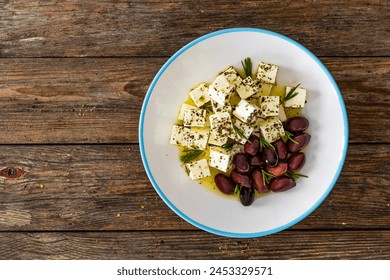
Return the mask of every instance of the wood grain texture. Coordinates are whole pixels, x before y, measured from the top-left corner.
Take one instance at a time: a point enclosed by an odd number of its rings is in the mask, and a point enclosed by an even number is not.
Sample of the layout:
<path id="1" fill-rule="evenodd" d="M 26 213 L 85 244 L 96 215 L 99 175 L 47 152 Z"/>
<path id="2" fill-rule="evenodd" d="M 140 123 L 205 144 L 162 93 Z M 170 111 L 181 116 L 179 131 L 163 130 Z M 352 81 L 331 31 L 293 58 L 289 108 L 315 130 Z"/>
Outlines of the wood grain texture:
<path id="1" fill-rule="evenodd" d="M 134 145 L 122 145 L 48 146 L 35 145 L 37 146 L 0 146 L 0 169 L 7 167 L 19 168 L 28 172 L 23 176 L 13 180 L 0 177 L 0 231 L 63 230 L 182 230 L 195 229 L 169 209 L 159 197 L 149 182 L 142 166 L 138 147 Z M 332 192 L 320 207 L 306 219 L 293 228 L 298 229 L 390 229 L 390 183 L 390 169 L 388 163 L 390 159 L 390 152 L 387 145 L 356 145 L 350 146 L 343 172 Z M 121 216 L 117 217 L 118 212 Z"/>
<path id="2" fill-rule="evenodd" d="M 390 231 L 371 231 L 369 235 L 364 231 L 287 231 L 269 236 L 253 239 L 235 239 L 220 237 L 203 232 L 196 232 L 190 231 L 185 233 L 173 231 L 156 231 L 152 232 L 94 232 L 14 233 L 0 233 L 0 259 L 390 259 Z"/>
<path id="3" fill-rule="evenodd" d="M 0 181 L 0 259 L 390 259 L 390 114 L 390 1 L 376 0 L 338 1 L 264 1 L 242 0 L 238 6 L 236 1 L 166 0 L 40 1 L 0 0 Z M 167 59 L 183 45 L 209 32 L 237 26 L 256 27 L 280 32 L 303 44 L 324 62 L 339 85 L 347 107 L 350 128 L 349 149 L 342 173 L 331 193 L 319 207 L 303 221 L 285 231 L 261 238 L 249 239 L 233 239 L 216 236 L 197 229 L 183 220 L 165 205 L 151 185 L 142 166 L 138 145 L 138 123 L 143 99 L 154 76 Z"/>
<path id="4" fill-rule="evenodd" d="M 2 122 L 1 144 L 23 144 L 34 143 L 38 144 L 75 143 L 138 143 L 138 120 L 144 96 L 153 77 L 166 60 L 166 58 L 106 58 L 94 59 L 90 58 L 76 59 L 0 59 L 0 118 Z M 390 138 L 390 118 L 388 111 L 390 104 L 390 58 L 322 58 L 334 76 L 339 85 L 347 107 L 350 127 L 350 142 L 388 142 Z M 378 130 L 378 119 L 381 123 L 379 134 Z"/>
<path id="5" fill-rule="evenodd" d="M 27 59 L 0 60 L 0 115 L 2 120 L 6 120 L 0 135 L 0 143 L 99 143 L 104 142 L 113 143 L 136 142 L 138 138 L 138 120 L 143 99 L 153 76 L 165 59 L 159 59 L 151 64 L 137 59 L 45 59 L 41 60 Z"/>
<path id="6" fill-rule="evenodd" d="M 7 1 L 1 1 L 0 18 L 2 22 L 0 26 L 0 57 L 30 57 L 137 56 L 151 56 L 172 55 L 179 47 L 204 34 L 221 29 L 241 26 L 267 29 L 282 33 L 298 41 L 320 56 L 390 56 L 390 22 L 388 1 L 357 1 L 352 4 L 348 1 L 270 1 L 264 2 L 241 0 L 239 7 L 235 1 L 112 1 L 79 1 L 71 0 L 58 2 L 53 0 L 42 2 L 38 0 L 28 1 L 13 0 Z"/>

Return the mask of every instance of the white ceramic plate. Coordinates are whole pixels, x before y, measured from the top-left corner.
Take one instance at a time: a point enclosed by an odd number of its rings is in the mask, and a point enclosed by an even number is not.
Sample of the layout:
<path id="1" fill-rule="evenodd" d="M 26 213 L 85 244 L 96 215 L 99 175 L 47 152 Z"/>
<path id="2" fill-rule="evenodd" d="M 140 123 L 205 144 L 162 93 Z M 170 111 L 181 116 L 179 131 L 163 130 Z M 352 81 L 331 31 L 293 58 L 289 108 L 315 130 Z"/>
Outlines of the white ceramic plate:
<path id="1" fill-rule="evenodd" d="M 167 205 L 183 219 L 199 228 L 218 235 L 243 238 L 263 236 L 283 230 L 297 223 L 306 217 L 319 206 L 329 193 L 335 184 L 343 166 L 348 144 L 348 124 L 346 111 L 342 96 L 336 83 L 329 72 L 319 59 L 303 46 L 289 38 L 271 31 L 249 28 L 235 28 L 223 30 L 208 34 L 193 41 L 182 48 L 169 59 L 159 71 L 152 82 L 144 100 L 139 123 L 139 136 L 141 156 L 148 176 L 156 191 Z M 177 147 L 169 144 L 170 129 L 175 122 L 180 104 L 186 100 L 189 89 L 202 81 L 211 82 L 218 72 L 231 64 L 241 69 L 240 61 L 246 57 L 251 57 L 255 68 L 260 61 L 264 61 L 279 65 L 277 83 L 281 85 L 294 85 L 298 83 L 308 89 L 307 104 L 302 113 L 310 120 L 309 130 L 312 137 L 306 155 L 306 166 L 299 172 L 310 177 L 306 179 L 299 179 L 295 188 L 285 192 L 272 194 L 256 199 L 250 207 L 243 207 L 237 200 L 225 198 L 207 190 L 195 181 L 191 181 L 180 166 Z"/>

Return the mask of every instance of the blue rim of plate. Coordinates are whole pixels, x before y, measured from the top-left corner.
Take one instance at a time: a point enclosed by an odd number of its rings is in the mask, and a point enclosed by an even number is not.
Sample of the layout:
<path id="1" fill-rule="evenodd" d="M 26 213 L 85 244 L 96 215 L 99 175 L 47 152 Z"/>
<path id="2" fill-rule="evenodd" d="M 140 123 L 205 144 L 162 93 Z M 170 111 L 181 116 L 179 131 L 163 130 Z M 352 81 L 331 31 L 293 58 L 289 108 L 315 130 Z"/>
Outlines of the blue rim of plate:
<path id="1" fill-rule="evenodd" d="M 288 228 L 298 223 L 312 213 L 324 200 L 333 188 L 337 181 L 343 167 L 346 156 L 348 145 L 348 137 L 349 131 L 347 113 L 342 95 L 333 77 L 323 63 L 310 51 L 302 45 L 290 38 L 278 33 L 264 29 L 252 28 L 231 28 L 221 30 L 207 34 L 192 41 L 179 50 L 163 65 L 154 78 L 147 92 L 142 106 L 139 123 L 139 138 L 141 158 L 148 177 L 156 191 L 165 203 L 178 215 L 186 221 L 195 226 L 201 229 L 214 234 L 227 237 L 240 238 L 249 238 L 265 236 L 279 232 Z M 344 141 L 342 157 L 337 170 L 332 181 L 325 192 L 313 206 L 300 216 L 282 226 L 266 231 L 246 233 L 239 233 L 222 231 L 204 225 L 192 219 L 177 208 L 165 195 L 156 182 L 149 167 L 148 161 L 146 157 L 144 143 L 144 126 L 145 112 L 151 95 L 155 87 L 161 76 L 173 61 L 174 61 L 183 53 L 195 45 L 203 41 L 213 37 L 228 33 L 234 33 L 236 32 L 248 32 L 261 33 L 277 37 L 286 41 L 298 47 L 306 53 L 320 66 L 322 70 L 327 76 L 332 85 L 336 91 L 342 111 L 344 128 Z"/>

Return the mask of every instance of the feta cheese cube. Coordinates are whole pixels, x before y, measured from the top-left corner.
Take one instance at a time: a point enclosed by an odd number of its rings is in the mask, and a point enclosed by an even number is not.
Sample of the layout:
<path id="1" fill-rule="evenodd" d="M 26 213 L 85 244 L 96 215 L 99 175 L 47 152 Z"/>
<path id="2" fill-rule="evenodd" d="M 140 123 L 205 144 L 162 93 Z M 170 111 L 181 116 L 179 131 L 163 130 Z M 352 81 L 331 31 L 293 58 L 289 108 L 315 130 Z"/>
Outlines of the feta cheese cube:
<path id="1" fill-rule="evenodd" d="M 278 66 L 273 64 L 262 62 L 258 65 L 257 74 L 257 80 L 264 83 L 275 84 L 278 70 Z"/>
<path id="2" fill-rule="evenodd" d="M 183 120 L 184 118 L 184 114 L 185 110 L 194 109 L 198 109 L 197 107 L 189 104 L 183 103 L 182 102 L 178 116 L 178 120 Z"/>
<path id="3" fill-rule="evenodd" d="M 193 149 L 204 150 L 206 149 L 209 137 L 209 133 L 207 129 L 203 129 L 191 128 L 188 143 L 188 147 Z"/>
<path id="4" fill-rule="evenodd" d="M 226 143 L 227 139 L 233 132 L 233 127 L 230 115 L 227 111 L 222 113 L 218 113 L 211 115 L 210 116 L 210 132 L 217 141 Z"/>
<path id="5" fill-rule="evenodd" d="M 214 113 L 218 113 L 225 112 L 231 113 L 232 109 L 232 107 L 230 103 L 228 103 L 222 106 L 213 100 L 211 100 L 212 108 Z"/>
<path id="6" fill-rule="evenodd" d="M 216 77 L 209 87 L 209 91 L 208 93 L 211 99 L 218 103 L 219 105 L 223 106 L 229 102 L 232 94 L 236 87 L 242 80 L 236 70 L 231 66 Z"/>
<path id="7" fill-rule="evenodd" d="M 222 106 L 230 102 L 231 95 L 232 93 L 230 88 L 225 89 L 227 90 L 221 89 L 224 82 L 225 81 L 219 81 L 225 79 L 224 77 L 218 76 L 214 81 L 212 85 L 209 87 L 209 91 L 208 93 L 211 99 L 213 100 Z M 220 88 L 219 90 L 215 88 L 216 87 Z"/>
<path id="8" fill-rule="evenodd" d="M 188 109 L 184 111 L 184 115 L 183 122 L 184 126 L 191 126 L 200 127 L 204 127 L 206 123 L 206 110 L 200 109 Z"/>
<path id="9" fill-rule="evenodd" d="M 243 122 L 244 122 L 250 125 L 255 123 L 257 119 L 259 113 L 259 109 L 256 105 L 252 104 L 247 101 L 242 99 L 238 104 L 234 111 L 233 110 L 233 115 Z"/>
<path id="10" fill-rule="evenodd" d="M 208 139 L 208 144 L 217 146 L 221 146 L 227 143 L 228 139 L 228 137 L 223 137 L 215 138 L 213 134 L 211 133 L 210 132 L 209 141 Z"/>
<path id="11" fill-rule="evenodd" d="M 191 131 L 189 128 L 182 126 L 177 125 L 173 125 L 171 133 L 170 142 L 172 144 L 186 147 L 188 146 L 191 133 Z"/>
<path id="12" fill-rule="evenodd" d="M 239 147 L 236 145 L 234 145 L 231 150 L 227 150 L 223 148 L 219 147 L 210 147 L 210 158 L 209 165 L 223 172 L 227 172 L 232 166 L 232 162 L 234 154 L 240 151 Z"/>
<path id="13" fill-rule="evenodd" d="M 261 116 L 265 118 L 266 117 L 274 116 L 278 116 L 279 114 L 279 107 L 280 97 L 278 96 L 262 96 L 259 98 L 260 104 Z"/>
<path id="14" fill-rule="evenodd" d="M 221 73 L 224 74 L 229 82 L 231 84 L 235 87 L 239 85 L 242 81 L 242 79 L 238 72 L 237 72 L 233 66 L 230 66 Z"/>
<path id="15" fill-rule="evenodd" d="M 259 120 L 258 123 L 261 133 L 262 137 L 267 141 L 271 143 L 277 140 L 285 135 L 285 132 L 282 123 L 279 119 L 278 117 L 271 117 L 264 120 Z"/>
<path id="16" fill-rule="evenodd" d="M 235 129 L 234 134 L 230 136 L 230 138 L 241 144 L 245 144 L 252 133 L 254 129 L 254 128 L 242 122 L 237 119 L 235 119 L 233 124 Z M 244 136 L 244 139 L 238 132 L 237 134 L 236 129 L 238 129 L 241 131 Z"/>
<path id="17" fill-rule="evenodd" d="M 287 120 L 287 118 L 284 108 L 282 104 L 280 104 L 279 109 L 279 114 L 278 116 L 281 122 L 283 122 Z"/>
<path id="18" fill-rule="evenodd" d="M 259 89 L 258 87 L 250 76 L 248 76 L 237 86 L 236 91 L 240 97 L 242 99 L 246 99 L 257 93 Z"/>
<path id="19" fill-rule="evenodd" d="M 210 176 L 210 173 L 209 166 L 206 159 L 202 159 L 197 161 L 196 161 L 185 164 L 185 166 L 187 173 L 192 180 L 195 180 Z"/>
<path id="20" fill-rule="evenodd" d="M 202 106 L 209 101 L 210 101 L 210 98 L 208 94 L 208 86 L 205 84 L 207 83 L 201 83 L 189 92 L 189 95 L 198 108 Z"/>
<path id="21" fill-rule="evenodd" d="M 196 128 L 190 129 L 190 128 L 178 125 L 174 125 L 171 132 L 170 143 L 172 144 L 190 148 L 193 149 L 205 150 L 206 148 L 209 136 L 209 133 L 208 129 L 202 128 Z"/>
<path id="22" fill-rule="evenodd" d="M 294 91 L 294 93 L 298 93 L 297 95 L 290 99 L 286 101 L 285 102 L 285 107 L 298 108 L 303 108 L 305 104 L 306 100 L 306 96 L 307 90 L 303 88 L 299 87 Z M 286 88 L 286 96 L 294 87 L 288 86 Z"/>

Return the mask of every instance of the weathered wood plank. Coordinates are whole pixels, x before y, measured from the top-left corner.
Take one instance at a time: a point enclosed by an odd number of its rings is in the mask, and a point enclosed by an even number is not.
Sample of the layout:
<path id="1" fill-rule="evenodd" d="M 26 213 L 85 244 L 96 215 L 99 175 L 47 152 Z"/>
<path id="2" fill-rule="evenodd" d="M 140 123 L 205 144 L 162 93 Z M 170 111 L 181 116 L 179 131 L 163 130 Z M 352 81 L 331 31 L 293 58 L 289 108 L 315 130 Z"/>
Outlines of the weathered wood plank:
<path id="1" fill-rule="evenodd" d="M 339 86 L 346 104 L 350 131 L 349 141 L 354 143 L 359 142 L 390 142 L 384 139 L 390 137 L 390 116 L 389 112 L 390 100 L 390 92 L 387 88 L 390 84 L 390 60 L 386 59 L 373 60 L 372 68 L 367 66 L 371 63 L 366 58 L 346 59 L 340 60 L 333 58 L 322 58 L 323 62 L 331 72 Z M 368 117 L 369 114 L 373 117 Z"/>
<path id="2" fill-rule="evenodd" d="M 139 232 L 84 232 L 22 233 L 0 233 L 0 259 L 7 259 L 390 259 L 390 231 L 287 231 L 262 238 L 250 239 L 234 239 L 215 236 L 204 232 L 190 231 L 185 233 L 173 231 L 149 231 Z"/>
<path id="3" fill-rule="evenodd" d="M 121 59 L 117 58 L 95 59 L 0 59 L 0 118 L 2 122 L 2 130 L 0 134 L 0 143 L 7 144 L 39 143 L 138 143 L 138 122 L 141 105 L 147 89 L 155 74 L 167 58 L 131 58 Z M 390 138 L 390 118 L 388 112 L 390 101 L 390 58 L 323 58 L 324 63 L 330 69 L 341 89 L 347 106 L 350 126 L 350 142 L 388 142 Z M 382 125 L 378 134 L 378 119 Z"/>
<path id="4" fill-rule="evenodd" d="M 319 56 L 390 56 L 390 22 L 388 1 L 357 1 L 352 4 L 348 1 L 285 1 L 267 1 L 267 4 L 260 4 L 256 1 L 240 1 L 240 5 L 233 1 L 96 1 L 44 1 L 1 1 L 0 17 L 2 22 L 0 26 L 0 57 L 109 56 L 149 56 L 172 55 L 179 47 L 204 34 L 221 29 L 242 26 L 269 29 L 289 36 L 303 44 Z"/>
<path id="5" fill-rule="evenodd" d="M 24 176 L 14 179 L 7 179 L 0 177 L 0 231 L 17 230 L 152 230 L 167 229 L 186 230 L 195 228 L 185 222 L 170 210 L 158 196 L 146 177 L 141 161 L 138 147 L 134 145 L 122 146 L 97 145 L 93 146 L 0 146 L 0 170 L 7 167 L 19 168 L 27 172 Z M 341 177 L 330 195 L 320 207 L 306 219 L 293 228 L 298 229 L 351 229 L 362 228 L 369 229 L 390 228 L 390 168 L 388 164 L 390 157 L 389 145 L 351 145 Z M 118 212 L 121 216 L 117 217 Z"/>
<path id="6" fill-rule="evenodd" d="M 4 124 L 0 138 L 0 143 L 94 143 L 107 142 L 114 143 L 137 142 L 138 119 L 143 99 L 154 74 L 165 60 L 159 59 L 150 63 L 137 59 L 49 59 L 40 60 L 32 59 L 0 60 L 0 116 Z"/>

